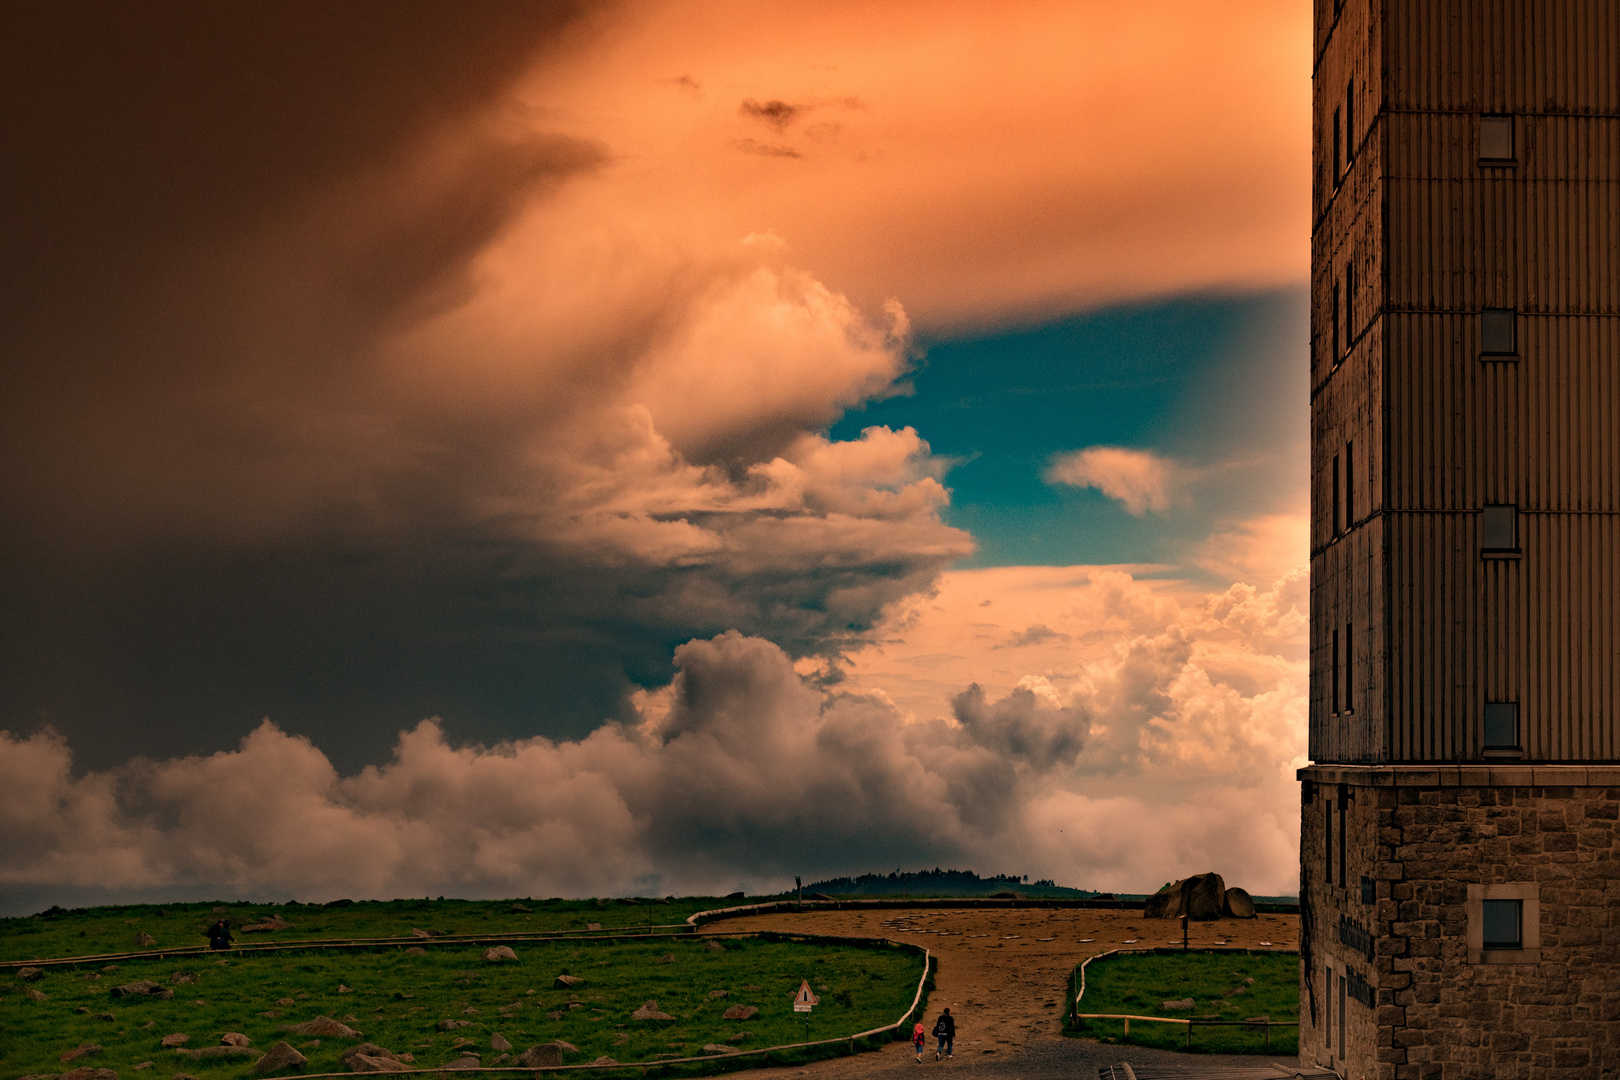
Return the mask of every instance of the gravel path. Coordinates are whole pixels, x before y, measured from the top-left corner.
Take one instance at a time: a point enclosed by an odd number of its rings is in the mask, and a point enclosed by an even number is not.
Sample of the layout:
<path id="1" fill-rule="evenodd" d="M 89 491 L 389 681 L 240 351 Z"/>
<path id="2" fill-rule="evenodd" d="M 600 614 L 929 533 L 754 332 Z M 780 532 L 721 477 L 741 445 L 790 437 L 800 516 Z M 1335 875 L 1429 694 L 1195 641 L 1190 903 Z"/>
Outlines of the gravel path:
<path id="1" fill-rule="evenodd" d="M 878 1051 L 788 1068 L 767 1068 L 751 1073 L 762 1078 L 790 1074 L 812 1080 L 885 1080 L 903 1075 L 919 1077 L 925 1069 L 966 1070 L 987 1080 L 1092 1080 L 1099 1066 L 1127 1061 L 1134 1066 L 1195 1062 L 1253 1066 L 1275 1061 L 1293 1065 L 1291 1056 L 1189 1055 L 1061 1037 L 1061 1021 L 1069 972 L 1085 957 L 1114 949 L 1180 944 L 1180 924 L 1169 920 L 1144 920 L 1137 912 L 1093 909 L 930 909 L 785 913 L 724 920 L 704 927 L 706 935 L 761 930 L 882 937 L 924 945 L 938 957 L 939 965 L 924 1024 L 930 1029 L 941 1008 L 949 1006 L 959 1025 L 955 1059 L 934 1063 L 931 1050 L 918 1066 L 908 1043 L 897 1043 Z M 1254 920 L 1230 920 L 1192 925 L 1189 936 L 1192 947 L 1226 944 L 1239 947 L 1297 949 L 1298 916 L 1264 915 Z"/>

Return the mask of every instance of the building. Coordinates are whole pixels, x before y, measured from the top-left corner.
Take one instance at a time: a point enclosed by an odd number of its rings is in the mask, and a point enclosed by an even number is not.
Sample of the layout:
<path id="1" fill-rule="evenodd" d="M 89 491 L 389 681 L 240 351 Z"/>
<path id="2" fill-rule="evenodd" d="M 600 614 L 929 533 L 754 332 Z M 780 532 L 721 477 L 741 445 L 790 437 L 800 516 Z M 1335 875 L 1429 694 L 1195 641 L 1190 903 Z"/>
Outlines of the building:
<path id="1" fill-rule="evenodd" d="M 1312 240 L 1312 605 L 1309 767 L 1302 770 L 1302 1064 L 1328 1064 L 1348 1078 L 1612 1077 L 1620 1074 L 1620 397 L 1620 0 L 1314 0 L 1314 216 Z"/>

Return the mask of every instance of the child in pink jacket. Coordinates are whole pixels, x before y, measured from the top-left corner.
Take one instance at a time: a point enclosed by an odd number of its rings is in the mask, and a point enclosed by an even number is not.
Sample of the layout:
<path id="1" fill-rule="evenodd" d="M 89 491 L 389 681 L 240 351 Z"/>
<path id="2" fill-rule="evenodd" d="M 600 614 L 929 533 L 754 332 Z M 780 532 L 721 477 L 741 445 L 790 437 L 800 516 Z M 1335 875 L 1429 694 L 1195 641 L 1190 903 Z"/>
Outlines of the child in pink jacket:
<path id="1" fill-rule="evenodd" d="M 915 1024 L 912 1036 L 917 1062 L 921 1064 L 923 1052 L 927 1039 L 923 1023 L 919 1021 Z"/>

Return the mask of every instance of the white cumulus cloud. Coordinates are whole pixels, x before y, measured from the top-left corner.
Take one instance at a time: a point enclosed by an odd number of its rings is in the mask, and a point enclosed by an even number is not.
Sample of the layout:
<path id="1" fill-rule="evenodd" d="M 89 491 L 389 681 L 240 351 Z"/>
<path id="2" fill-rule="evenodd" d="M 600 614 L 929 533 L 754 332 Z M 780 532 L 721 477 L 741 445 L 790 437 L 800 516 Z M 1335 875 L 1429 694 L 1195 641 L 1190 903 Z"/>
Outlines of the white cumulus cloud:
<path id="1" fill-rule="evenodd" d="M 1188 471 L 1173 461 L 1148 451 L 1108 446 L 1093 446 L 1059 456 L 1052 461 L 1045 474 L 1048 483 L 1094 488 L 1111 498 L 1119 500 L 1130 514 L 1141 516 L 1147 512 L 1164 513 L 1184 495 Z"/>

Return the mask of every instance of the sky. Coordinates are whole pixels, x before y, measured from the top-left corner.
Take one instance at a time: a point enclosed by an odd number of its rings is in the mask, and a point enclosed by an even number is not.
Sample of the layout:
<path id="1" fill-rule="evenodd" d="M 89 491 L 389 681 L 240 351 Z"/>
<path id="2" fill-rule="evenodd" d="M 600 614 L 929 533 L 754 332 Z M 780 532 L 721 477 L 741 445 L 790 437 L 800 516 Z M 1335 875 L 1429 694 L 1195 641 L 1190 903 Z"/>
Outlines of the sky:
<path id="1" fill-rule="evenodd" d="M 29 1 L 0 12 L 0 125 L 13 162 L 0 177 L 0 521 L 0 914 L 139 898 L 635 895 L 784 888 L 792 879 L 947 865 L 1138 893 L 1208 868 L 1261 895 L 1297 889 L 1297 766 L 1304 763 L 1309 5 L 1254 3 L 656 2 L 455 5 L 413 0 L 337 5 L 292 1 L 129 8 Z"/>

